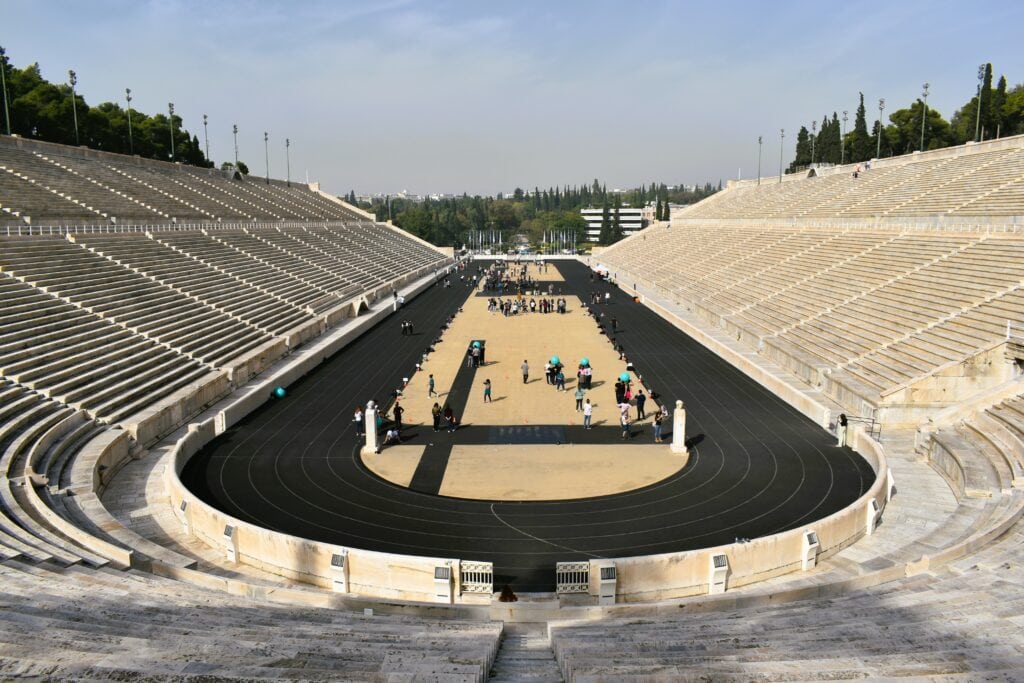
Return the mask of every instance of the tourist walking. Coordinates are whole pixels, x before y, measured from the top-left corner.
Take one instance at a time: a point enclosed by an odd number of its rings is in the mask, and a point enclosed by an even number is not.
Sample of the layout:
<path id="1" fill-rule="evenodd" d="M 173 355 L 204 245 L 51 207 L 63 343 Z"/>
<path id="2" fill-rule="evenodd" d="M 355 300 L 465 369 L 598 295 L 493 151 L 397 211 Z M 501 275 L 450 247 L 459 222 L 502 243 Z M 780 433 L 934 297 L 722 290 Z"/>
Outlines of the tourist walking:
<path id="1" fill-rule="evenodd" d="M 625 403 L 620 405 L 620 424 L 622 428 L 622 433 L 621 438 L 624 440 L 628 438 L 630 434 L 630 427 L 629 404 Z"/>
<path id="2" fill-rule="evenodd" d="M 584 426 L 587 430 L 591 429 L 591 422 L 593 411 L 593 406 L 590 401 L 590 399 L 586 399 L 582 409 L 583 413 L 583 422 Z"/>
<path id="3" fill-rule="evenodd" d="M 492 388 L 491 381 L 489 378 L 484 380 L 484 392 L 483 399 L 486 404 L 492 402 Z"/>
<path id="4" fill-rule="evenodd" d="M 654 413 L 653 418 L 654 439 L 655 443 L 662 443 L 662 426 L 664 419 L 664 413 L 663 408 L 660 408 Z"/>
<path id="5" fill-rule="evenodd" d="M 578 412 L 583 410 L 583 400 L 585 397 L 585 392 L 582 386 L 578 382 L 577 388 L 574 395 L 575 396 L 576 406 L 575 410 Z"/>
<path id="6" fill-rule="evenodd" d="M 453 411 L 449 405 L 445 404 L 443 411 L 443 415 L 444 423 L 449 433 L 455 432 L 456 422 Z"/>
<path id="7" fill-rule="evenodd" d="M 837 430 L 837 447 L 843 447 L 847 445 L 848 419 L 844 413 L 841 413 L 838 418 L 836 432 Z"/>
<path id="8" fill-rule="evenodd" d="M 428 397 L 434 396 L 438 395 L 435 389 L 435 380 L 433 374 L 428 375 Z"/>
<path id="9" fill-rule="evenodd" d="M 528 361 L 524 359 L 524 360 L 521 366 L 521 370 L 524 384 L 528 384 L 529 368 Z"/>
<path id="10" fill-rule="evenodd" d="M 400 404 L 396 402 L 394 407 L 392 411 L 394 423 L 396 428 L 401 431 L 403 427 L 402 422 L 402 417 L 404 410 Z"/>

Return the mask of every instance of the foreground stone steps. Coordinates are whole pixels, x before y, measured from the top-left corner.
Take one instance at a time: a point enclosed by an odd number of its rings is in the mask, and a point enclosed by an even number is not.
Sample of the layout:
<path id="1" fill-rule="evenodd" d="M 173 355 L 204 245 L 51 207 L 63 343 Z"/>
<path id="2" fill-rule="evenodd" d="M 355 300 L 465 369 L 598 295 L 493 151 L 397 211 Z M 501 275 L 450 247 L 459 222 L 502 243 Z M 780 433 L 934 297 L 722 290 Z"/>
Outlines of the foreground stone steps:
<path id="1" fill-rule="evenodd" d="M 330 610 L 239 603 L 237 597 L 196 588 L 183 591 L 179 582 L 130 571 L 94 570 L 8 561 L 0 564 L 0 676 L 46 676 L 62 680 L 128 676 L 130 672 L 149 677 L 205 675 L 242 679 L 389 680 L 389 674 L 416 675 L 412 680 L 482 681 L 489 666 L 502 628 L 498 624 L 358 615 Z"/>
<path id="2" fill-rule="evenodd" d="M 562 683 L 563 678 L 556 662 L 544 624 L 506 624 L 504 630 L 499 651 L 490 672 L 489 681 L 511 681 L 535 683 Z"/>

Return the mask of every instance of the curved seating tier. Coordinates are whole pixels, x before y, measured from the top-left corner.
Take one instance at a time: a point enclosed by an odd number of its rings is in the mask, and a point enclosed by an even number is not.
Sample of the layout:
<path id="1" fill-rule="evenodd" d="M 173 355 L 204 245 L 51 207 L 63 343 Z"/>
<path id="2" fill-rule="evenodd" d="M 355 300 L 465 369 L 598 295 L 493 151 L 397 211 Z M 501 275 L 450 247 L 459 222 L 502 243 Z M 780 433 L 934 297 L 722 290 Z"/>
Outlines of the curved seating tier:
<path id="1" fill-rule="evenodd" d="M 213 169 L 201 168 L 0 136 L 0 225 L 61 225 L 158 224 L 212 221 L 300 221 L 363 220 L 363 216 L 340 202 L 323 196 L 301 184 L 242 176 Z"/>
<path id="2" fill-rule="evenodd" d="M 1015 680 L 1024 667 L 1018 621 L 1024 594 L 1020 588 L 1024 570 L 1019 560 L 1021 529 L 1015 529 L 998 543 L 940 574 L 921 574 L 860 591 L 809 596 L 792 602 L 730 605 L 695 605 L 677 615 L 552 625 L 551 639 L 566 682 L 679 680 L 699 676 L 707 680 L 725 681 L 770 680 L 832 680 L 918 677 L 922 680 Z"/>
<path id="3" fill-rule="evenodd" d="M 183 592 L 181 582 L 141 573 L 62 567 L 47 563 L 32 565 L 16 561 L 0 562 L 0 598 L 5 606 L 0 617 L 0 637 L 6 645 L 0 653 L 0 677 L 57 680 L 212 680 L 255 680 L 444 681 L 474 683 L 485 681 L 503 629 L 499 623 L 462 621 L 437 618 L 355 614 L 331 609 L 284 607 L 193 586 Z"/>
<path id="4" fill-rule="evenodd" d="M 628 285 L 638 280 L 657 288 L 716 326 L 723 328 L 812 384 L 821 384 L 823 372 L 867 402 L 877 404 L 882 394 L 930 373 L 949 362 L 960 360 L 1005 337 L 1007 320 L 1020 320 L 1024 311 L 1024 237 L 992 233 L 928 233 L 881 230 L 716 225 L 713 229 L 690 221 L 665 229 L 647 231 L 608 250 L 599 257 Z"/>
<path id="5" fill-rule="evenodd" d="M 868 165 L 850 164 L 839 167 L 819 167 L 811 174 L 792 174 L 779 183 L 778 178 L 730 183 L 727 190 L 676 215 L 688 219 L 785 218 L 915 218 L 941 216 L 968 220 L 972 217 L 982 217 L 987 220 L 1021 216 L 1024 202 L 1024 135 L 977 144 L 875 161 Z"/>

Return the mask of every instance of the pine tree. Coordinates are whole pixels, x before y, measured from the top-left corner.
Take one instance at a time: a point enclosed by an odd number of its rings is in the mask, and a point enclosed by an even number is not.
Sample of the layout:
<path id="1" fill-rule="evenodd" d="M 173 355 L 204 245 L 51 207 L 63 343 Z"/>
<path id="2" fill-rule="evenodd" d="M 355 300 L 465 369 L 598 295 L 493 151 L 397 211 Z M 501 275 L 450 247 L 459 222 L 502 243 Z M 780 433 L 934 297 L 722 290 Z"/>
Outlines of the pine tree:
<path id="1" fill-rule="evenodd" d="M 794 160 L 786 171 L 791 173 L 800 168 L 805 168 L 811 163 L 811 145 L 809 132 L 805 126 L 801 126 L 798 132 L 796 146 L 796 152 Z"/>
<path id="2" fill-rule="evenodd" d="M 992 127 L 991 134 L 994 137 L 1000 137 L 1005 134 L 1004 115 L 1004 111 L 1007 95 L 1007 84 L 1005 76 L 1000 76 L 996 90 L 993 94 L 990 108 L 992 112 L 992 118 L 991 123 Z"/>
<path id="3" fill-rule="evenodd" d="M 856 111 L 854 129 L 851 137 L 850 154 L 852 162 L 860 162 L 868 160 L 874 155 L 875 150 L 871 148 L 871 137 L 868 132 L 866 121 L 866 112 L 863 93 L 859 93 L 859 104 Z"/>
<path id="4" fill-rule="evenodd" d="M 840 143 L 841 129 L 837 113 L 833 112 L 832 118 L 825 117 L 822 122 L 821 129 L 817 142 L 818 152 L 817 156 L 820 162 L 830 164 L 840 164 Z"/>
<path id="5" fill-rule="evenodd" d="M 614 207 L 614 213 L 611 230 L 611 243 L 614 243 L 622 239 L 623 235 L 620 219 L 620 211 L 622 204 L 621 196 L 616 193 Z"/>
<path id="6" fill-rule="evenodd" d="M 606 200 L 602 208 L 602 220 L 599 235 L 599 242 L 604 245 L 610 244 L 612 239 L 610 208 Z"/>
<path id="7" fill-rule="evenodd" d="M 655 216 L 655 221 L 662 221 L 662 204 L 660 198 L 656 199 Z"/>

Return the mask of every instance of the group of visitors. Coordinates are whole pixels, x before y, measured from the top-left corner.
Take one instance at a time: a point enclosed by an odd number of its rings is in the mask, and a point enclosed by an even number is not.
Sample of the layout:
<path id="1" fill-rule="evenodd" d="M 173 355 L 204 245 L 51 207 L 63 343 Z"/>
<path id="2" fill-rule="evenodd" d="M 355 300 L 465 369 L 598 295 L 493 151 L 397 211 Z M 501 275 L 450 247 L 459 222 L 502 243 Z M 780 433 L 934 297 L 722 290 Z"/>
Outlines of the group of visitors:
<path id="1" fill-rule="evenodd" d="M 433 431 L 438 432 L 442 430 L 453 432 L 456 430 L 458 422 L 450 405 L 446 402 L 443 407 L 436 401 L 431 409 L 433 425 Z"/>
<path id="2" fill-rule="evenodd" d="M 503 299 L 501 297 L 488 299 L 488 311 L 492 313 L 500 312 L 506 317 L 513 316 L 523 313 L 535 313 L 539 312 L 545 314 L 555 312 L 562 314 L 567 313 L 567 301 L 563 298 L 541 298 L 538 302 L 537 298 L 530 298 L 528 302 L 522 294 L 513 298 Z"/>

